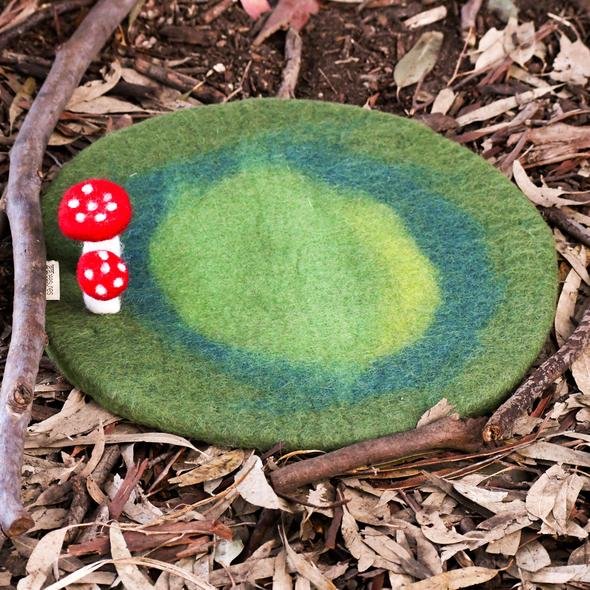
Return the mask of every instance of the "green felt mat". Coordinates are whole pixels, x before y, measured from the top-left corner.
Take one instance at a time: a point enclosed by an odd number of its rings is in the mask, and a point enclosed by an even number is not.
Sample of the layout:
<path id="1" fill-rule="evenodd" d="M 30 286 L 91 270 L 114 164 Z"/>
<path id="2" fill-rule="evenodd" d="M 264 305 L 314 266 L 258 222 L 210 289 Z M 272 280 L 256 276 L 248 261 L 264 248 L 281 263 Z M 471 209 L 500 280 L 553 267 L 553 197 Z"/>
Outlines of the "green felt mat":
<path id="1" fill-rule="evenodd" d="M 62 300 L 47 302 L 48 351 L 69 380 L 109 409 L 140 423 L 221 444 L 266 447 L 283 440 L 289 448 L 328 448 L 413 427 L 421 414 L 444 396 L 464 415 L 479 414 L 497 405 L 522 377 L 540 350 L 552 322 L 556 292 L 556 264 L 551 234 L 532 205 L 508 180 L 477 156 L 415 122 L 354 107 L 315 102 L 258 99 L 182 111 L 152 119 L 99 140 L 64 167 L 43 200 L 48 256 L 61 262 Z M 119 315 L 94 316 L 85 309 L 74 275 L 81 245 L 60 235 L 55 217 L 59 199 L 67 186 L 90 177 L 111 179 L 128 189 L 135 215 L 122 240 L 131 278 Z"/>

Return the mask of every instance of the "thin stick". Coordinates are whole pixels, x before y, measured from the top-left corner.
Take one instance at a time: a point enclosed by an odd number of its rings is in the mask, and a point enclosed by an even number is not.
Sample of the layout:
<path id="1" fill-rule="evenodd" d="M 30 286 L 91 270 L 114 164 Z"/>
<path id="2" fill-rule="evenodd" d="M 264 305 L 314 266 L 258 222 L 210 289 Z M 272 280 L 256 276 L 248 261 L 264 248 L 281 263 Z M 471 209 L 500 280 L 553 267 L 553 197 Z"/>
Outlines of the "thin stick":
<path id="1" fill-rule="evenodd" d="M 164 67 L 154 62 L 141 57 L 137 57 L 134 62 L 135 69 L 140 73 L 145 75 L 160 83 L 185 93 L 189 93 L 193 95 L 199 100 L 208 103 L 217 103 L 224 102 L 226 97 L 223 93 L 207 84 L 189 76 Z"/>
<path id="2" fill-rule="evenodd" d="M 291 99 L 295 97 L 295 90 L 301 65 L 302 43 L 301 37 L 295 29 L 289 28 L 286 38 L 285 47 L 285 56 L 286 62 L 282 74 L 282 82 L 277 95 L 278 98 Z"/>
<path id="3" fill-rule="evenodd" d="M 483 432 L 483 439 L 487 442 L 509 438 L 512 434 L 512 430 L 515 422 L 518 418 L 526 415 L 535 400 L 559 377 L 563 374 L 590 343 L 590 304 L 586 309 L 578 326 L 560 349 L 529 376 L 529 377 L 502 406 L 496 410 L 485 426 Z"/>
<path id="4" fill-rule="evenodd" d="M 482 419 L 461 420 L 454 417 L 446 417 L 412 430 L 354 444 L 320 456 L 288 465 L 273 472 L 270 476 L 272 484 L 278 493 L 288 492 L 310 483 L 342 474 L 359 467 L 387 462 L 407 456 L 435 449 L 448 448 L 462 450 L 473 450 L 479 448 L 481 440 Z"/>
<path id="5" fill-rule="evenodd" d="M 541 211 L 544 217 L 553 224 L 586 246 L 590 248 L 590 234 L 589 230 L 575 220 L 569 217 L 560 209 L 551 207 L 552 208 L 545 208 Z"/>
<path id="6" fill-rule="evenodd" d="M 32 520 L 23 507 L 20 495 L 22 455 L 25 431 L 28 424 L 35 380 L 45 341 L 45 250 L 39 198 L 43 157 L 49 137 L 68 101 L 90 63 L 134 4 L 136 0 L 100 0 L 88 14 L 70 40 L 57 50 L 55 61 L 24 121 L 10 154 L 10 168 L 6 196 L 6 211 L 12 232 L 15 282 L 13 312 L 12 336 L 0 394 L 0 522 L 0 529 L 8 536 L 23 534 L 32 524 Z"/>
<path id="7" fill-rule="evenodd" d="M 204 13 L 201 19 L 203 23 L 208 24 L 212 22 L 220 16 L 227 10 L 232 6 L 235 0 L 222 0 Z"/>

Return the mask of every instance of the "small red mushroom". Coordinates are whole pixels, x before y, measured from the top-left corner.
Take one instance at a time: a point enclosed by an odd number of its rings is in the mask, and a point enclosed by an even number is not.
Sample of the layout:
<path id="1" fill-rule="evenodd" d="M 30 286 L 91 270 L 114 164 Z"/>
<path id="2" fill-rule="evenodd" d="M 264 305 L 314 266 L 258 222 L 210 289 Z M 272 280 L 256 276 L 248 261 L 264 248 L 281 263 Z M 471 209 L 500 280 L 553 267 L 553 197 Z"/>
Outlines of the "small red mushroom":
<path id="1" fill-rule="evenodd" d="M 121 250 L 119 234 L 124 231 L 130 222 L 132 215 L 132 209 L 129 197 L 124 188 L 117 184 L 105 179 L 88 179 L 70 187 L 64 194 L 59 205 L 58 214 L 58 224 L 63 234 L 70 239 L 84 241 L 84 252 L 96 249 L 104 248 L 120 254 Z M 97 242 L 101 243 L 98 247 Z"/>
<path id="2" fill-rule="evenodd" d="M 128 286 L 129 275 L 127 267 L 123 260 L 115 253 L 102 249 L 84 253 L 79 259 L 77 267 L 77 280 L 84 294 L 84 300 L 87 307 L 90 311 L 101 314 L 116 313 L 120 310 L 120 295 Z"/>

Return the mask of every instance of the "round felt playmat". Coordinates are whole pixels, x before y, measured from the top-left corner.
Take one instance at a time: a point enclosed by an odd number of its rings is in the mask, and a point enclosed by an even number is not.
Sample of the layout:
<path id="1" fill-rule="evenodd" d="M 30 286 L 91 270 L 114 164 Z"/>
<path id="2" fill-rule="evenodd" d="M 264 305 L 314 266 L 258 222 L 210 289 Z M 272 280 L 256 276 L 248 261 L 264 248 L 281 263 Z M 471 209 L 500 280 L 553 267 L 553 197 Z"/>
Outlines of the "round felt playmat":
<path id="1" fill-rule="evenodd" d="M 520 380 L 539 352 L 552 322 L 557 283 L 553 237 L 537 212 L 517 188 L 481 158 L 413 121 L 356 107 L 317 102 L 255 99 L 222 105 L 202 107 L 153 118 L 100 139 L 65 166 L 43 199 L 48 257 L 61 263 L 61 301 L 47 302 L 48 352 L 69 380 L 110 410 L 143 424 L 216 443 L 264 448 L 283 440 L 288 448 L 329 448 L 414 427 L 422 413 L 445 396 L 463 416 L 493 409 Z M 60 235 L 55 215 L 65 188 L 87 178 L 106 178 L 125 186 L 131 197 L 135 216 L 121 239 L 131 278 L 118 315 L 92 315 L 85 308 L 75 276 L 81 245 Z"/>

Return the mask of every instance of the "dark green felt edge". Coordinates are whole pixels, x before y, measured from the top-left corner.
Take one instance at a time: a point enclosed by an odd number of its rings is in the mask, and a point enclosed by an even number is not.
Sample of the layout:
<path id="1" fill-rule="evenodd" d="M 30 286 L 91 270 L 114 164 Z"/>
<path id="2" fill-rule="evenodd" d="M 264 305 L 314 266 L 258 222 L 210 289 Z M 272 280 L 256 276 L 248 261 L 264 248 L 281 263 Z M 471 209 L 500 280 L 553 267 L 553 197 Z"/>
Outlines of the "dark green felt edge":
<path id="1" fill-rule="evenodd" d="M 62 263 L 62 302 L 48 302 L 48 351 L 67 378 L 113 411 L 155 427 L 205 439 L 214 443 L 266 447 L 284 439 L 289 448 L 312 447 L 328 449 L 359 440 L 413 427 L 420 414 L 444 396 L 464 415 L 475 415 L 492 409 L 517 384 L 541 349 L 552 322 L 557 288 L 555 252 L 551 233 L 529 201 L 487 162 L 414 121 L 348 106 L 309 101 L 281 101 L 273 99 L 255 99 L 218 106 L 210 106 L 157 117 L 97 141 L 64 167 L 44 198 L 44 217 L 49 255 Z M 343 143 L 348 150 L 393 163 L 425 163 L 440 172 L 440 179 L 430 187 L 458 204 L 486 227 L 488 254 L 497 274 L 508 276 L 505 301 L 480 337 L 487 351 L 466 366 L 464 371 L 435 396 L 417 401 L 415 396 L 398 392 L 364 400 L 350 412 L 332 405 L 328 410 L 312 413 L 304 411 L 266 420 L 258 415 L 236 409 L 230 418 L 223 403 L 238 384 L 205 363 L 188 379 L 184 371 L 191 358 L 181 349 L 171 350 L 169 343 L 161 341 L 126 313 L 99 322 L 80 309 L 79 294 L 73 274 L 80 247 L 60 236 L 55 219 L 57 204 L 66 187 L 89 176 L 106 177 L 122 183 L 130 176 L 171 158 L 190 159 L 192 154 L 246 141 L 250 135 L 282 129 L 287 126 L 296 141 L 314 128 L 316 135 L 334 143 Z M 157 377 L 144 371 L 145 358 L 164 359 L 167 382 L 163 390 Z M 110 340 L 110 325 L 124 325 L 128 339 L 125 354 L 111 356 L 120 346 Z M 67 360 L 62 352 L 73 342 L 97 343 L 91 354 Z M 505 237 L 505 218 L 527 234 L 528 245 L 515 248 L 514 237 Z M 107 367 L 99 390 L 89 377 L 101 363 Z M 137 383 L 137 391 L 117 392 L 117 383 L 130 377 Z M 218 406 L 204 392 L 213 381 L 220 400 Z M 197 416 L 187 413 L 187 399 L 196 405 Z M 239 384 L 244 396 L 255 398 L 257 393 Z M 463 177 L 460 187 L 448 180 L 450 174 Z M 425 160 L 424 153 L 435 153 L 437 158 Z M 529 335 L 526 344 L 522 344 L 522 333 Z M 339 121 L 348 127 L 343 134 Z M 108 354 L 99 346 L 104 341 Z"/>

